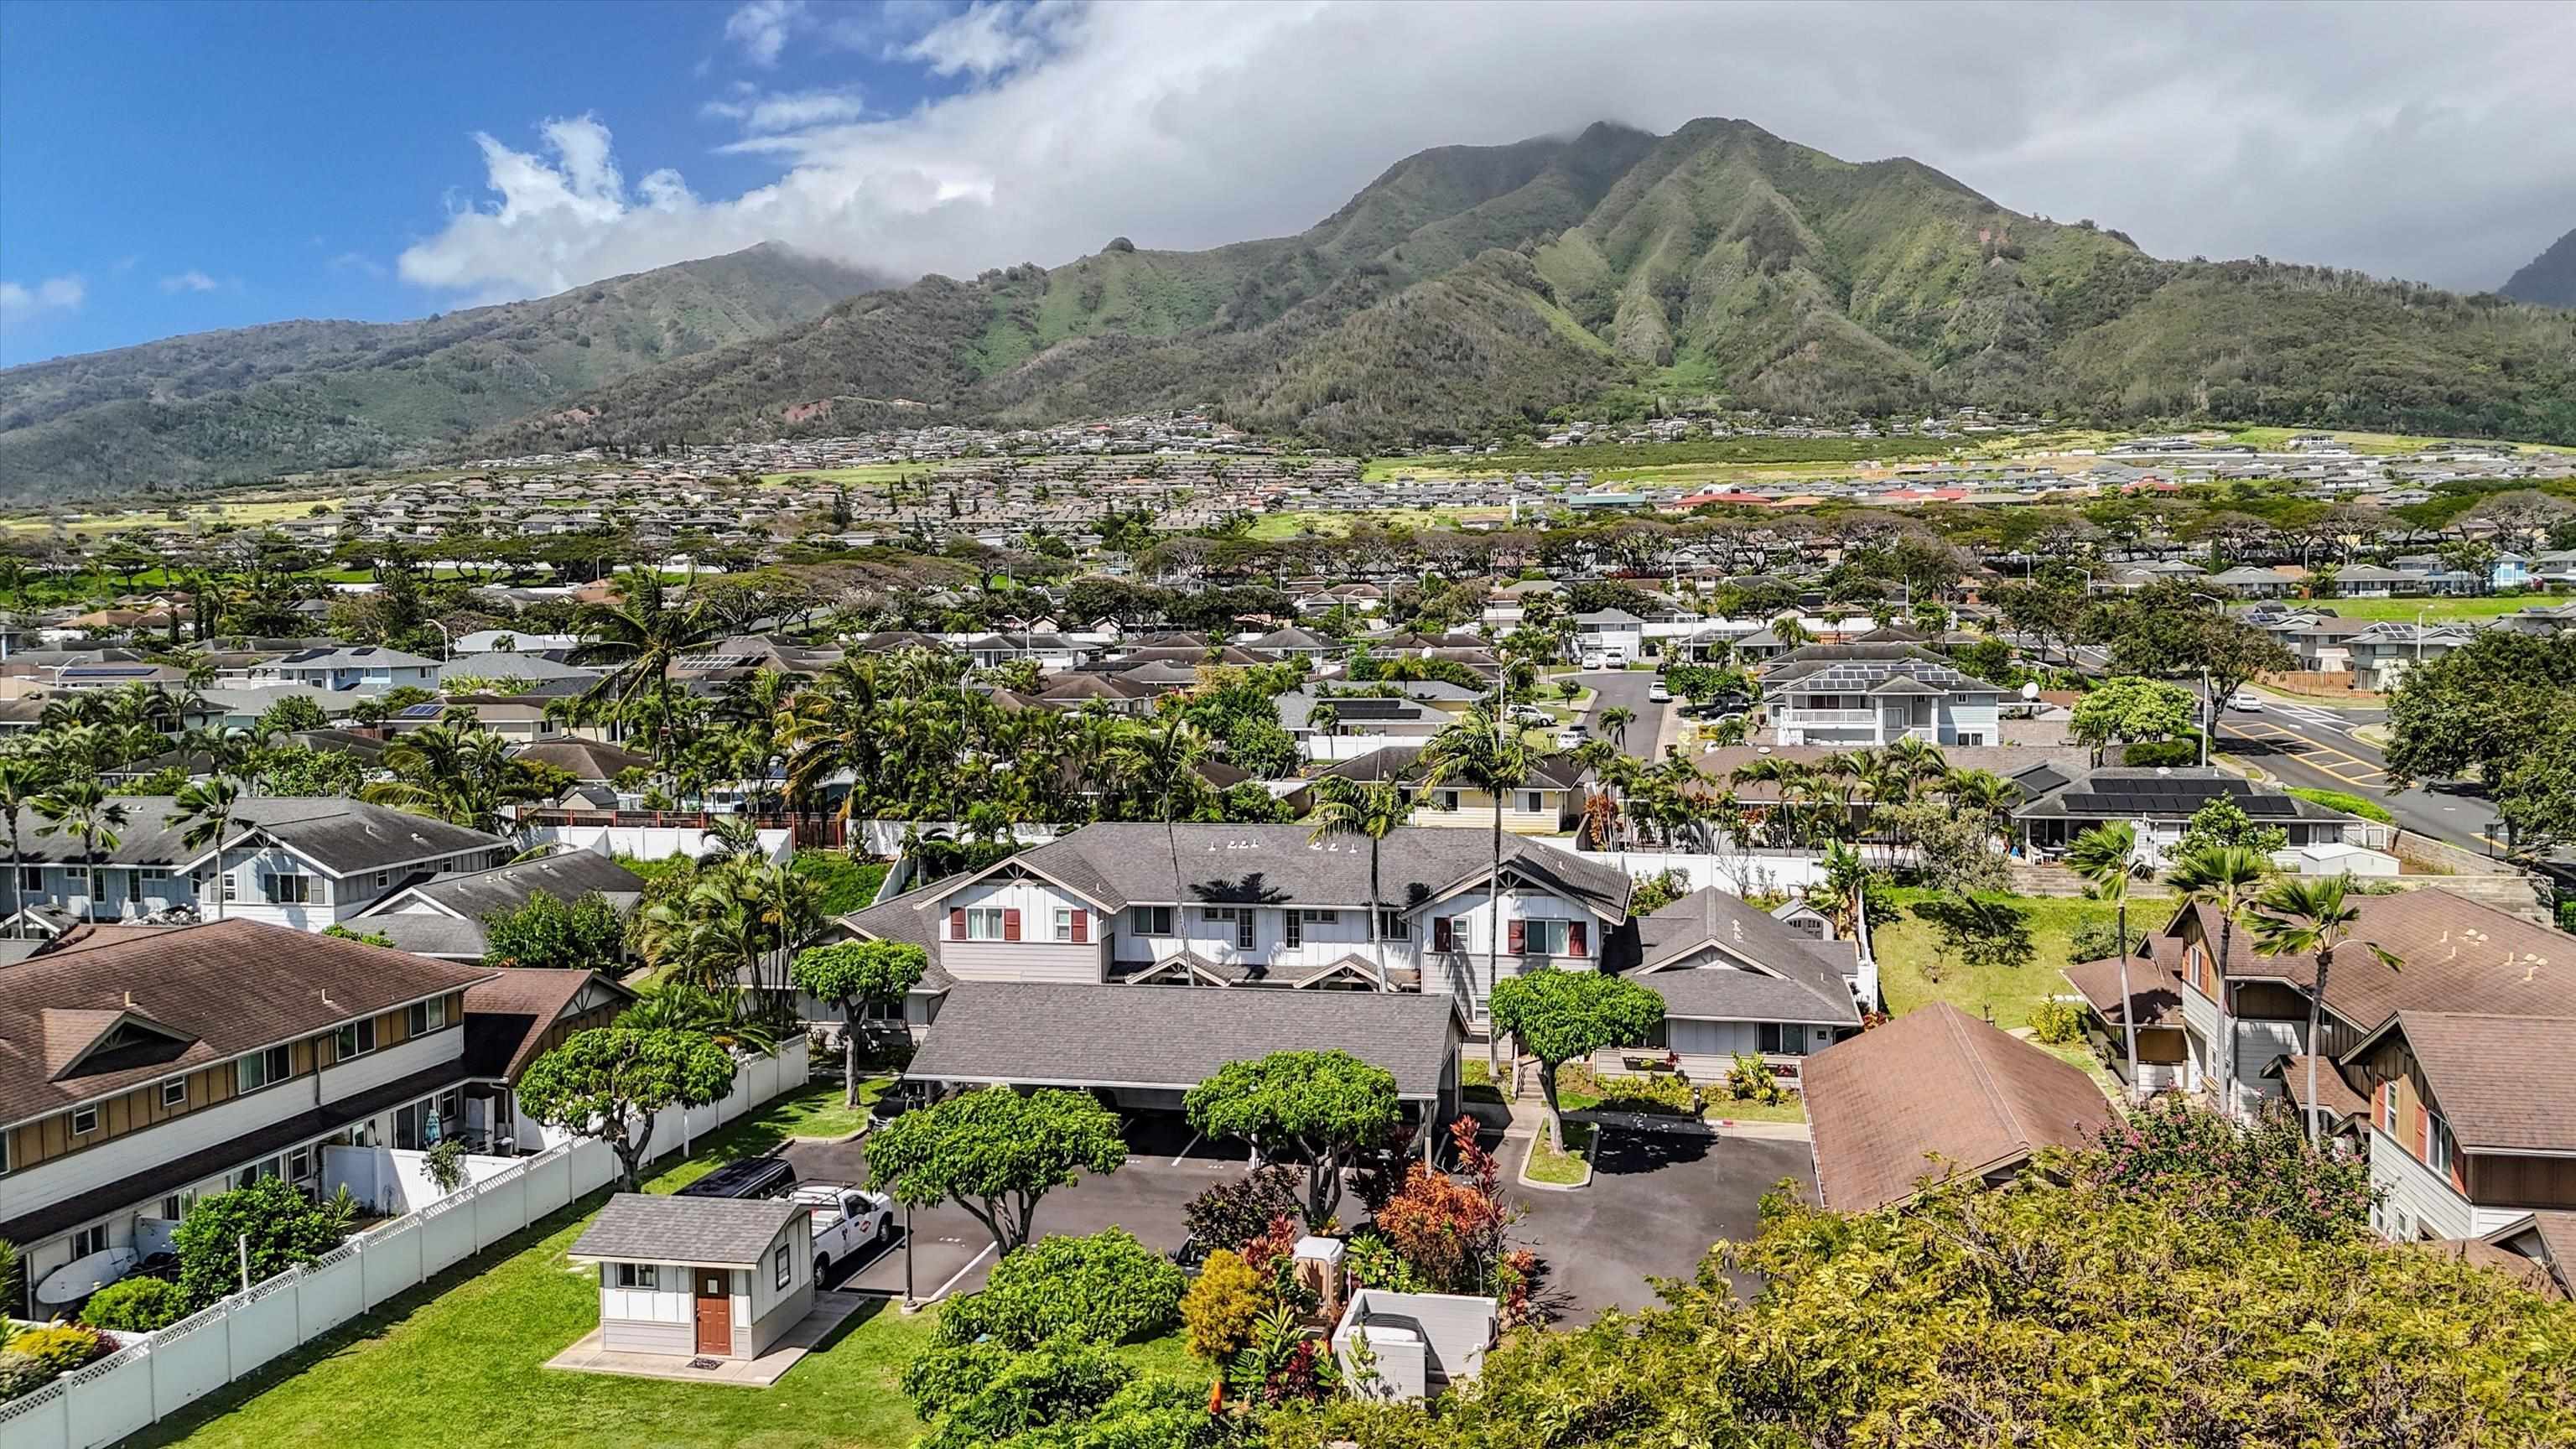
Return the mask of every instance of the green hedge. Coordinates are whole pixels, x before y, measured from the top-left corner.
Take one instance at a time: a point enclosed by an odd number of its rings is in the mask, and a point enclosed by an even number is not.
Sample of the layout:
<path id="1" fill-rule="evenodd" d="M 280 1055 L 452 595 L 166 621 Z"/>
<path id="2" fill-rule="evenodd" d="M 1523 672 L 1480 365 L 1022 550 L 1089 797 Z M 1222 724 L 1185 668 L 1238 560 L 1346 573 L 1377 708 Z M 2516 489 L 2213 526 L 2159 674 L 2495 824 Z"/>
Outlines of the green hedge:
<path id="1" fill-rule="evenodd" d="M 2384 824 L 2395 824 L 2395 818 L 2389 810 L 2375 802 L 2351 794 L 2318 788 L 2302 787 L 2287 787 L 2285 793 L 2331 809 Z"/>

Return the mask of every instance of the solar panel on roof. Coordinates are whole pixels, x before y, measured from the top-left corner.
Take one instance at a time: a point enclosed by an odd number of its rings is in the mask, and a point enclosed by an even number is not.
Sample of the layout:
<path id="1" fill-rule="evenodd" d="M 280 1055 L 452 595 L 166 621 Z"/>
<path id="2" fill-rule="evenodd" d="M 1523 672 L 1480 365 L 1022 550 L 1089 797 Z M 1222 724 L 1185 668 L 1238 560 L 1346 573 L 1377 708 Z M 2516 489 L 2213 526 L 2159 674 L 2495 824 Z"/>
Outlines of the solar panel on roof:
<path id="1" fill-rule="evenodd" d="M 422 703 L 408 706 L 399 711 L 397 717 L 409 719 L 418 718 L 435 718 L 443 712 L 445 706 L 437 703 Z"/>
<path id="2" fill-rule="evenodd" d="M 1408 717 L 1415 712 L 1415 706 L 1409 701 L 1389 699 L 1369 698 L 1365 699 L 1341 699 L 1332 701 L 1338 715 L 1344 720 Z"/>

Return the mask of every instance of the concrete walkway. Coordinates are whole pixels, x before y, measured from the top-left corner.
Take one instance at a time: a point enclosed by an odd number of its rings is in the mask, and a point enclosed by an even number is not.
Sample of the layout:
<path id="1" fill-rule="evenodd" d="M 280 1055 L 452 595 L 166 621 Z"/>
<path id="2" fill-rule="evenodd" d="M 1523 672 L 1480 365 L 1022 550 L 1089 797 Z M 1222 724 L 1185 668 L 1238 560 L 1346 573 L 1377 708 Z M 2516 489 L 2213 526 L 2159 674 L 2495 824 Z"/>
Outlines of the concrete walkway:
<path id="1" fill-rule="evenodd" d="M 604 1350 L 596 1328 L 545 1364 L 551 1369 L 767 1389 L 840 1325 L 872 1300 L 868 1294 L 826 1290 L 815 1295 L 813 1308 L 765 1352 L 753 1360 L 722 1359 Z"/>

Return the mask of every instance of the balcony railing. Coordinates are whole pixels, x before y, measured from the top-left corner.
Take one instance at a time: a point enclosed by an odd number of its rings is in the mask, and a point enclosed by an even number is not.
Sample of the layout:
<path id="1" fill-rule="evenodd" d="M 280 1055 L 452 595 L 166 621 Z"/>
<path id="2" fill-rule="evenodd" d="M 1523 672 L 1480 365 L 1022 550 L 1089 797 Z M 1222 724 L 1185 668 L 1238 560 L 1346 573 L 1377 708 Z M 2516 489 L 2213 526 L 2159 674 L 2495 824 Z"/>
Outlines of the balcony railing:
<path id="1" fill-rule="evenodd" d="M 1785 708 L 1779 712 L 1778 723 L 1783 726 L 1873 726 L 1879 723 L 1881 716 L 1879 711 L 1871 709 L 1817 709 Z"/>

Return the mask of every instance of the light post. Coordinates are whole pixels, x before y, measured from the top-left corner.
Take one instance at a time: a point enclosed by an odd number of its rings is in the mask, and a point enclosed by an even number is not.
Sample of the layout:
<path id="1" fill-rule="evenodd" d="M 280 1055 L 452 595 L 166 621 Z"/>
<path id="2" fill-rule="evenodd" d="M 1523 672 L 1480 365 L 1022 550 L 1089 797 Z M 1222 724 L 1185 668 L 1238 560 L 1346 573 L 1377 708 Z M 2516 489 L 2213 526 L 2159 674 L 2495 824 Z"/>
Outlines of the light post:
<path id="1" fill-rule="evenodd" d="M 2207 768 L 2210 762 L 2211 737 L 2217 730 L 2220 706 L 2214 695 L 2214 686 L 2205 664 L 2200 671 L 2206 715 L 2199 742 L 2198 761 L 2200 767 Z M 2210 601 L 2224 617 L 2225 600 L 2219 596 L 2202 591 L 2193 591 L 2193 597 Z"/>
<path id="2" fill-rule="evenodd" d="M 2415 664 L 2419 669 L 2423 661 L 2424 627 L 2425 616 L 2429 611 L 2429 605 L 2419 608 L 2415 617 Z"/>
<path id="3" fill-rule="evenodd" d="M 442 620 L 431 619 L 426 621 L 442 634 L 442 646 L 441 663 L 449 662 L 452 652 L 452 639 L 449 628 Z"/>

